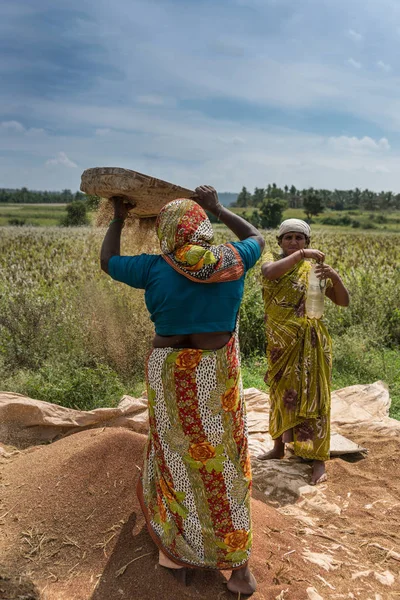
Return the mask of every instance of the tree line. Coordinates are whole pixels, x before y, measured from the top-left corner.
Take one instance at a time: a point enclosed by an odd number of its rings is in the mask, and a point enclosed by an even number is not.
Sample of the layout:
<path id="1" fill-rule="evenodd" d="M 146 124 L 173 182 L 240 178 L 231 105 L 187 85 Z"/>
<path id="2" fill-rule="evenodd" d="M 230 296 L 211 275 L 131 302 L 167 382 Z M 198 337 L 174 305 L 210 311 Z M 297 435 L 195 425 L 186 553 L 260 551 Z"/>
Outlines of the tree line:
<path id="1" fill-rule="evenodd" d="M 264 188 L 255 188 L 253 194 L 244 187 L 238 195 L 236 200 L 230 205 L 238 207 L 252 207 L 259 208 L 266 198 L 285 200 L 287 208 L 306 208 L 311 196 L 315 205 L 334 210 L 349 210 L 360 209 L 370 211 L 400 210 L 400 194 L 396 194 L 390 191 L 375 192 L 368 189 L 357 188 L 350 190 L 333 190 L 308 188 L 300 190 L 293 185 L 289 187 L 286 185 L 282 188 L 273 183 Z M 69 188 L 61 191 L 36 191 L 23 187 L 19 189 L 0 188 L 0 203 L 69 203 L 73 201 L 87 199 L 86 195 L 79 191 L 73 193 Z M 224 200 L 237 195 L 224 193 L 220 196 L 228 196 Z"/>
<path id="2" fill-rule="evenodd" d="M 30 190 L 25 187 L 18 189 L 12 189 L 0 188 L 0 203 L 33 203 L 55 204 L 58 203 L 62 204 L 86 199 L 86 195 L 81 192 L 72 193 L 68 188 L 61 191 L 38 191 Z"/>
<path id="3" fill-rule="evenodd" d="M 288 208 L 303 208 L 305 200 L 312 196 L 314 200 L 318 199 L 322 207 L 334 210 L 349 210 L 360 209 L 370 211 L 400 210 L 400 194 L 396 194 L 390 191 L 374 192 L 373 190 L 356 188 L 351 190 L 333 190 L 309 188 L 301 190 L 292 185 L 290 188 L 286 184 L 282 189 L 274 183 L 264 188 L 255 188 L 253 195 L 244 186 L 238 196 L 234 206 L 241 207 L 253 206 L 260 207 L 265 198 L 278 198 L 286 200 Z"/>
<path id="4" fill-rule="evenodd" d="M 393 211 L 400 210 L 400 195 L 392 192 L 376 192 L 366 189 L 356 188 L 352 190 L 333 190 L 309 188 L 300 190 L 293 185 L 289 188 L 286 184 L 282 189 L 273 183 L 264 188 L 255 188 L 253 194 L 243 187 L 236 200 L 231 206 L 243 208 L 254 208 L 253 212 L 246 217 L 256 225 L 263 227 L 276 227 L 281 220 L 283 211 L 287 208 L 302 208 L 308 220 L 322 213 L 326 208 L 334 211 L 353 210 L 378 211 Z"/>

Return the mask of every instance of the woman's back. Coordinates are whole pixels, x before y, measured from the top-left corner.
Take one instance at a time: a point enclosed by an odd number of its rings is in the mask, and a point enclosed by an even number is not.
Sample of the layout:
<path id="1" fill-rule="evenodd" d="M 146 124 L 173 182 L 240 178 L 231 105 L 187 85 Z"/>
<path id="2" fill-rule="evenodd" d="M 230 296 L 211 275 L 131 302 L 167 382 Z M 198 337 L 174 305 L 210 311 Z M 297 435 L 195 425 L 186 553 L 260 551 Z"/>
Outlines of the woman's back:
<path id="1" fill-rule="evenodd" d="M 183 344 L 187 347 L 185 337 L 199 334 L 193 348 L 204 341 L 204 334 L 225 333 L 221 346 L 227 342 L 226 335 L 231 333 L 235 328 L 237 316 L 243 294 L 245 274 L 247 270 L 253 266 L 260 254 L 259 246 L 256 240 L 250 238 L 241 242 L 236 242 L 231 244 L 241 257 L 244 267 L 244 274 L 238 280 L 210 283 L 192 281 L 178 272 L 159 255 L 144 254 L 132 257 L 113 256 L 109 261 L 109 274 L 115 279 L 133 287 L 145 290 L 145 302 L 155 326 L 157 338 L 175 336 L 180 339 L 173 340 L 173 345 Z M 163 342 L 159 339 L 160 346 L 170 345 L 171 339 Z M 209 349 L 219 347 L 215 339 Z"/>

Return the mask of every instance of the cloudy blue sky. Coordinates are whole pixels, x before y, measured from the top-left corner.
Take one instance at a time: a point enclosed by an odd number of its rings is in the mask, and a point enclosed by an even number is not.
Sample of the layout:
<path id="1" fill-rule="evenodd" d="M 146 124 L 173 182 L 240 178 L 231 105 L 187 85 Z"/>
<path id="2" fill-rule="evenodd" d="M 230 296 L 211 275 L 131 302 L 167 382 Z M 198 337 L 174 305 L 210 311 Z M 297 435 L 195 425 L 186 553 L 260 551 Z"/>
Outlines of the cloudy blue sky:
<path id="1" fill-rule="evenodd" d="M 396 0 L 120 0 L 57 0 L 1 0 L 0 15 L 0 187 L 28 187 L 32 189 L 79 189 L 81 171 L 93 166 L 119 166 L 137 170 L 189 187 L 208 182 L 221 191 L 238 191 L 243 185 L 264 187 L 268 182 L 332 188 L 366 187 L 400 191 L 400 2 Z"/>

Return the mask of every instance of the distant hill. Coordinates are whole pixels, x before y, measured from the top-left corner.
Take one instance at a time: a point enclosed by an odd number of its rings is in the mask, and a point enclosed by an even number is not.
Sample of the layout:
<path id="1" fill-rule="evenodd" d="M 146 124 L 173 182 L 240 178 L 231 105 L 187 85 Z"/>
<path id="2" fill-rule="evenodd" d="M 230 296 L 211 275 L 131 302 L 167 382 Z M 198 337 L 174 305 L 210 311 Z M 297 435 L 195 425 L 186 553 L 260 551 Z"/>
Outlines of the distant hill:
<path id="1" fill-rule="evenodd" d="M 224 206 L 228 206 L 234 202 L 235 202 L 238 196 L 238 193 L 224 192 L 220 193 L 219 191 L 218 196 L 220 201 Z"/>

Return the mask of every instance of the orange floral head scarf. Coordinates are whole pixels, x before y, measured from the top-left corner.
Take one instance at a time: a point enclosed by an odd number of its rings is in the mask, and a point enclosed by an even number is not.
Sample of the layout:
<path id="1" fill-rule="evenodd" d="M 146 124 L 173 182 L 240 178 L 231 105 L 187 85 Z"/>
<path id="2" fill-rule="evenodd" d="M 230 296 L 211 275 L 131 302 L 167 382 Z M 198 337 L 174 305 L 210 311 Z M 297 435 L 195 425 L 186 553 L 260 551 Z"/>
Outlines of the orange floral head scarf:
<path id="1" fill-rule="evenodd" d="M 236 249 L 231 244 L 213 245 L 214 237 L 213 229 L 206 213 L 200 205 L 190 199 L 178 199 L 170 202 L 163 207 L 158 216 L 156 226 L 157 235 L 159 239 L 163 258 L 176 270 L 191 280 L 206 283 L 237 280 L 243 275 L 244 269 L 242 261 Z"/>

